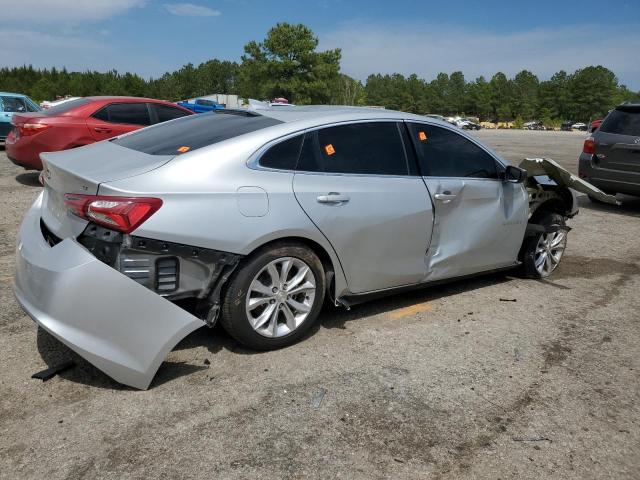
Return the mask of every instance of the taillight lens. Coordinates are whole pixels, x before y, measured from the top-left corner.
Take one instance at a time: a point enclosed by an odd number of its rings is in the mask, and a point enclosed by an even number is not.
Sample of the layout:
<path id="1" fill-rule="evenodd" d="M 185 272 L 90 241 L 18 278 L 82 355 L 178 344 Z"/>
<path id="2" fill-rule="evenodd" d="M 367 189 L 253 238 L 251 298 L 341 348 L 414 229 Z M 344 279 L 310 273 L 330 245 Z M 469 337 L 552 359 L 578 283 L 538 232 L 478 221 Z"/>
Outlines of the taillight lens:
<path id="1" fill-rule="evenodd" d="M 595 152 L 595 143 L 593 137 L 588 137 L 584 142 L 583 149 L 583 153 L 592 154 L 596 153 Z"/>
<path id="2" fill-rule="evenodd" d="M 21 136 L 29 136 L 34 135 L 50 127 L 49 125 L 42 123 L 24 123 L 26 124 L 16 125 L 19 129 Z"/>
<path id="3" fill-rule="evenodd" d="M 65 204 L 77 216 L 120 232 L 129 233 L 133 231 L 158 210 L 162 205 L 162 200 L 158 198 L 134 197 L 102 196 L 73 194 L 65 194 Z"/>

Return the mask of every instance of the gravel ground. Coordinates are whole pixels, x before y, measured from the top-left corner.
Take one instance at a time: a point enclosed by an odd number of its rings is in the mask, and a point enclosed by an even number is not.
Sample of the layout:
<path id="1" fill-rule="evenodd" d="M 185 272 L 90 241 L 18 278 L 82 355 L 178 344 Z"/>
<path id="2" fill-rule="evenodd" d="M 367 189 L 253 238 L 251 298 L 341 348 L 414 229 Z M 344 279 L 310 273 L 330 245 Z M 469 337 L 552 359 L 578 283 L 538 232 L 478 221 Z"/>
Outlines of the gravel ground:
<path id="1" fill-rule="evenodd" d="M 513 478 L 637 478 L 640 467 L 640 323 L 640 247 L 640 200 L 627 198 L 620 208 L 594 206 L 581 196 L 581 213 L 570 222 L 572 230 L 564 261 L 549 281 L 523 280 L 506 274 L 492 275 L 389 298 L 345 310 L 324 310 L 318 326 L 305 341 L 284 350 L 260 354 L 244 350 L 219 329 L 195 331 L 171 352 L 148 392 L 121 387 L 79 358 L 77 367 L 44 383 L 30 378 L 30 374 L 73 356 L 69 350 L 34 325 L 15 304 L 11 291 L 15 235 L 21 216 L 39 190 L 35 175 L 19 171 L 0 153 L 0 199 L 2 203 L 0 239 L 0 366 L 0 477 L 9 479 L 142 478 Z M 583 136 L 565 132 L 481 131 L 476 135 L 514 163 L 526 155 L 549 155 L 575 171 Z"/>

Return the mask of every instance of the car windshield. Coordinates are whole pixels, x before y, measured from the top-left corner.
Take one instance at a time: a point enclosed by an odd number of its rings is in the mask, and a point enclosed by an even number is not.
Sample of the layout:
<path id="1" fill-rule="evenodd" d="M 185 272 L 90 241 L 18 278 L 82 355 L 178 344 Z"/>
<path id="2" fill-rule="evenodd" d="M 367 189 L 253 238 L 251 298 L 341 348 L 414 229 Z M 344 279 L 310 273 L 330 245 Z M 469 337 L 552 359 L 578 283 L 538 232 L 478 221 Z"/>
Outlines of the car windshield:
<path id="1" fill-rule="evenodd" d="M 191 151 L 251 132 L 282 123 L 281 121 L 250 112 L 240 111 L 223 110 L 198 115 L 188 116 L 169 122 L 160 124 L 111 141 L 115 144 L 141 152 L 153 155 L 174 155 Z"/>
<path id="2" fill-rule="evenodd" d="M 86 104 L 92 101 L 88 98 L 78 98 L 80 99 L 70 100 L 47 109 L 46 110 L 46 115 L 60 115 L 65 113 L 73 109 Z"/>
<path id="3" fill-rule="evenodd" d="M 618 109 L 611 111 L 602 123 L 599 130 L 606 133 L 611 133 L 623 135 L 640 136 L 640 108 L 635 109 Z"/>

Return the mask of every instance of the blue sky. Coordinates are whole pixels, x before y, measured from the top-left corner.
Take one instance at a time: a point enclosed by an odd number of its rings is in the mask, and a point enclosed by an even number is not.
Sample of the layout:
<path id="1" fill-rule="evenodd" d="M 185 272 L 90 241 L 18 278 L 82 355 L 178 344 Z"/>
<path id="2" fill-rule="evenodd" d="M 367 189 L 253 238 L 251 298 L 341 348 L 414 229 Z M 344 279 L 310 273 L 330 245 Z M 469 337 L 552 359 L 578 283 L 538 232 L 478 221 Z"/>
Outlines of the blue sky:
<path id="1" fill-rule="evenodd" d="M 158 76 L 189 62 L 196 64 L 211 58 L 239 60 L 247 41 L 263 39 L 270 26 L 283 21 L 307 24 L 318 36 L 321 48 L 343 48 L 342 71 L 362 80 L 370 73 L 415 73 L 430 80 L 439 72 L 463 71 L 469 80 L 479 75 L 489 76 L 499 70 L 511 75 L 527 67 L 544 80 L 560 68 L 570 71 L 591 64 L 601 64 L 613 70 L 621 82 L 636 90 L 640 89 L 640 0 L 602 1 L 539 0 L 429 1 L 396 0 L 392 1 L 290 0 L 191 0 L 187 2 L 162 0 L 0 0 L 0 65 L 65 66 L 73 71 L 86 69 L 132 71 L 145 77 Z"/>

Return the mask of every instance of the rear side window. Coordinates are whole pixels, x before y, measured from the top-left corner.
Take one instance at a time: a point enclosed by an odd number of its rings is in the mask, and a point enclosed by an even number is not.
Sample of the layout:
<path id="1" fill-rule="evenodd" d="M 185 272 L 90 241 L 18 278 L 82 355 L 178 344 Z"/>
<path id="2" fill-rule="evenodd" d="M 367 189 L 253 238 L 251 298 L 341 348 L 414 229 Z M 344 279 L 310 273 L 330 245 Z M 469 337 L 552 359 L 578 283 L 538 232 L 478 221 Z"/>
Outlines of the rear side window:
<path id="1" fill-rule="evenodd" d="M 493 157 L 481 148 L 466 138 L 451 130 L 431 125 L 410 123 L 409 129 L 417 151 L 420 168 L 423 176 L 444 177 L 461 177 L 498 179 L 498 175 L 496 162 Z"/>
<path id="2" fill-rule="evenodd" d="M 601 125 L 599 130 L 606 133 L 634 136 L 640 136 L 640 109 L 634 110 L 617 109 L 610 112 Z"/>
<path id="3" fill-rule="evenodd" d="M 270 168 L 288 170 L 294 170 L 296 166 L 303 142 L 304 135 L 299 135 L 281 142 L 273 146 L 263 154 L 259 161 L 260 166 Z"/>
<path id="4" fill-rule="evenodd" d="M 158 104 L 152 104 L 152 106 L 155 110 L 158 118 L 158 122 L 163 122 L 190 115 L 190 113 L 184 111 L 184 110 L 166 105 Z"/>
<path id="5" fill-rule="evenodd" d="M 149 112 L 146 103 L 120 103 L 118 104 L 111 104 L 106 106 L 102 109 L 94 114 L 93 117 L 107 122 L 121 124 L 146 125 L 150 125 L 151 123 Z"/>
<path id="6" fill-rule="evenodd" d="M 26 104 L 23 98 L 14 97 L 6 96 L 2 96 L 3 110 L 7 112 L 15 113 L 26 112 L 27 110 Z"/>
<path id="7" fill-rule="evenodd" d="M 281 121 L 272 118 L 249 112 L 236 112 L 227 110 L 195 115 L 190 115 L 172 122 L 158 124 L 148 129 L 141 130 L 129 135 L 111 140 L 116 144 L 141 152 L 154 155 L 172 155 L 194 150 L 245 134 L 282 123 Z"/>
<path id="8" fill-rule="evenodd" d="M 302 171 L 348 174 L 383 175 L 408 175 L 408 168 L 403 146 L 397 123 L 393 122 L 368 122 L 330 127 L 311 132 L 306 135 L 297 170 Z"/>

